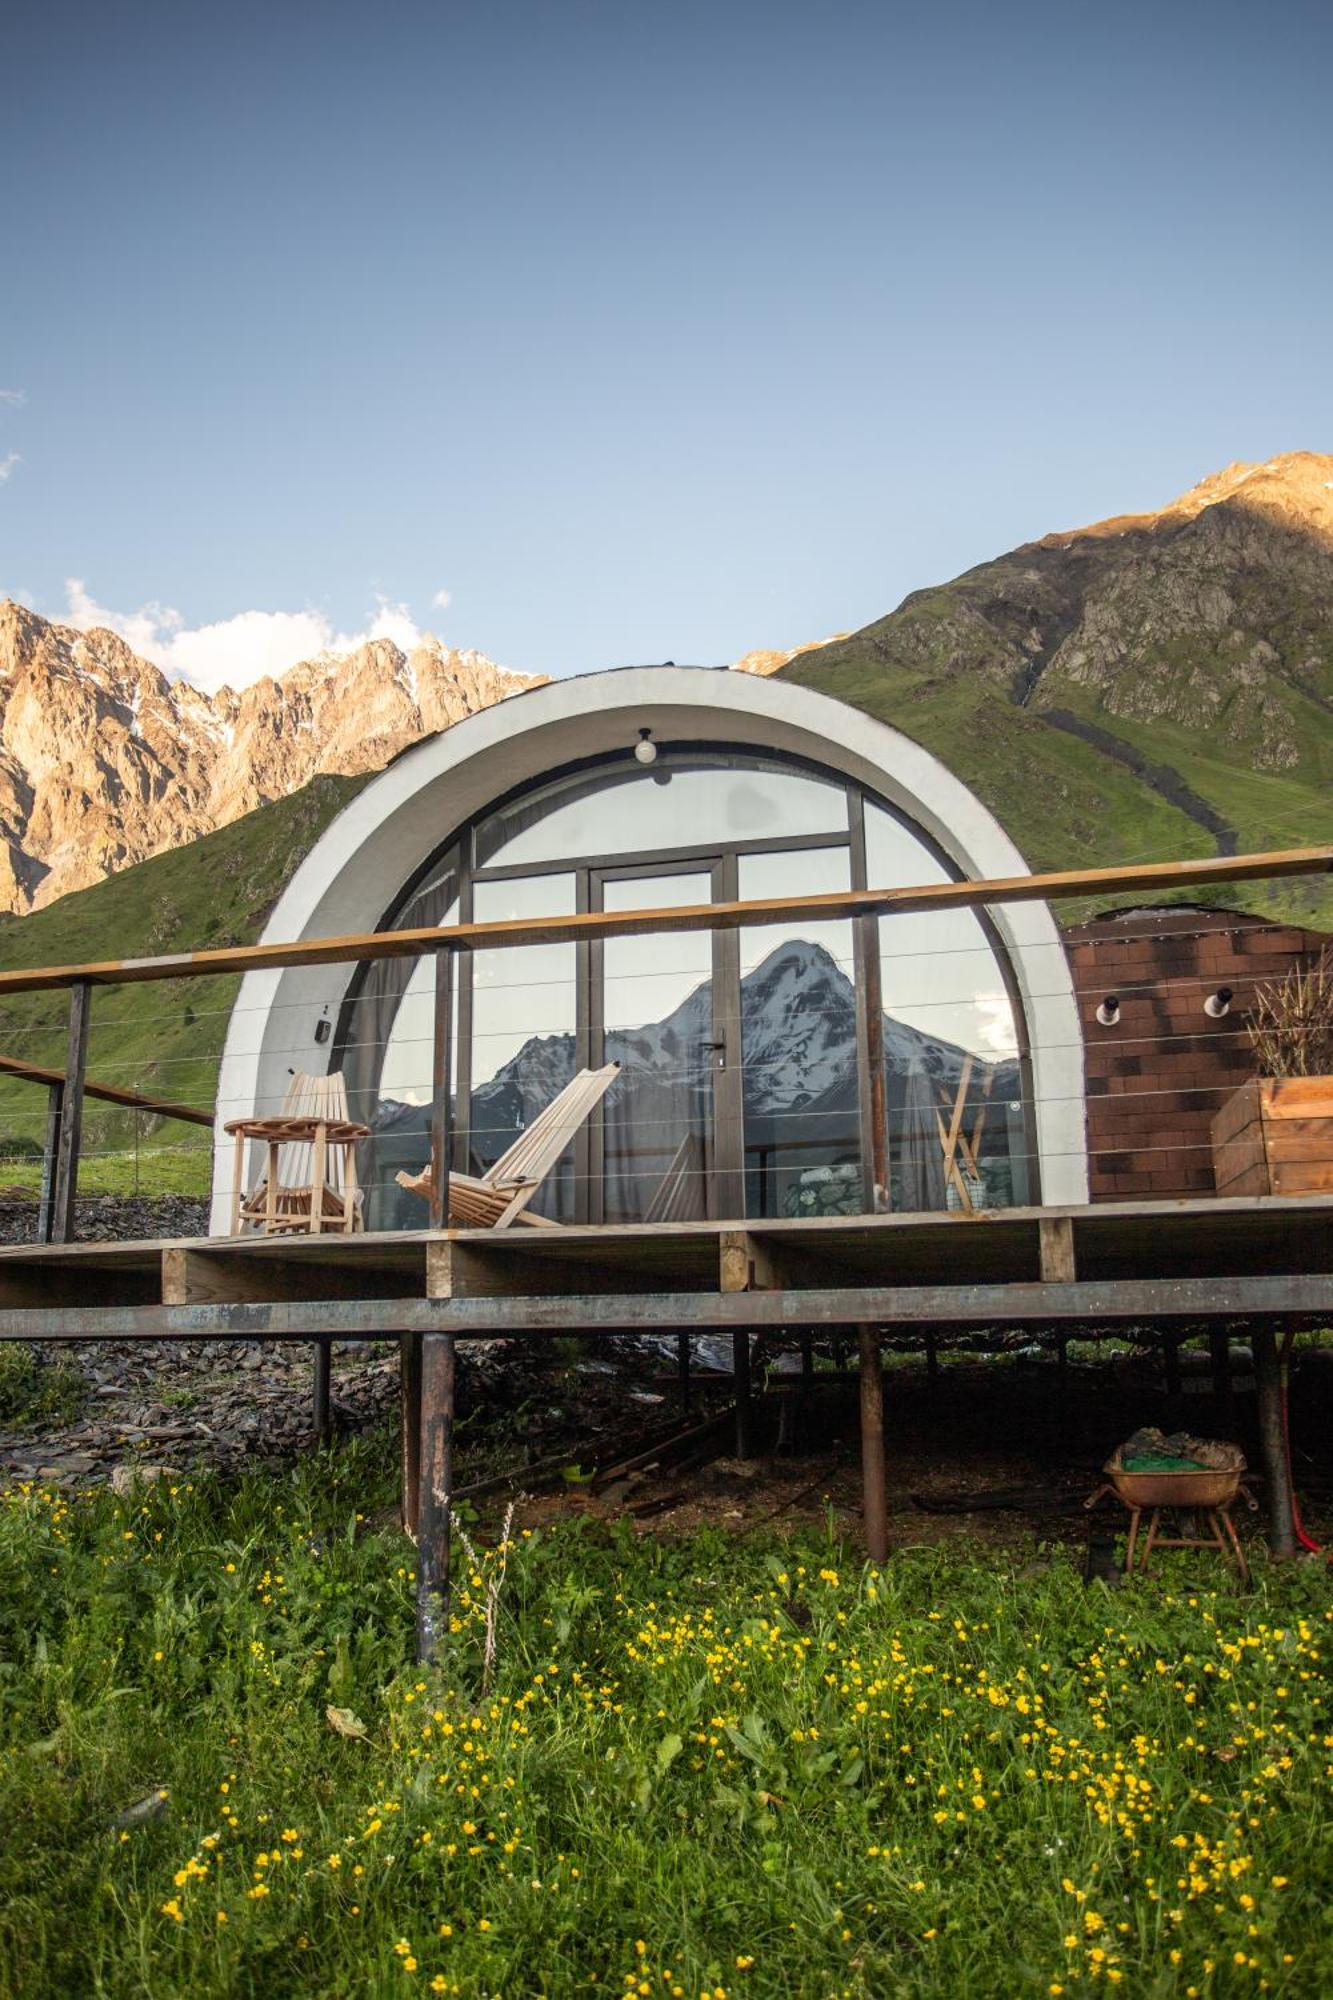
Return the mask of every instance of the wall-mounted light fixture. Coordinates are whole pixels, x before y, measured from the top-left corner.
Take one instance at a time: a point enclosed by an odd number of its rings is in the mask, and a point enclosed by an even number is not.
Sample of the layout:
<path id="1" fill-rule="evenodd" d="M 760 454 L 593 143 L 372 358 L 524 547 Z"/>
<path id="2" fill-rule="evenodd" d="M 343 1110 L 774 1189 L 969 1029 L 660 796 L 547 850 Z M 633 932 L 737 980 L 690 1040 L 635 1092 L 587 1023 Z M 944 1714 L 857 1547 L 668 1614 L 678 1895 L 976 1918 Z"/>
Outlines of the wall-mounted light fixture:
<path id="1" fill-rule="evenodd" d="M 639 763 L 646 766 L 655 762 L 657 757 L 657 748 L 651 740 L 651 728 L 641 727 L 638 732 L 639 739 L 634 748 L 634 756 Z"/>
<path id="2" fill-rule="evenodd" d="M 1233 996 L 1232 989 L 1221 987 L 1206 998 L 1204 1004 L 1205 1015 L 1213 1019 L 1221 1019 L 1229 1013 Z"/>
<path id="3" fill-rule="evenodd" d="M 316 1023 L 314 1033 L 314 1039 L 317 1045 L 324 1045 L 330 1040 L 332 1032 L 332 1023 L 325 1013 Z"/>
<path id="4" fill-rule="evenodd" d="M 1112 1027 L 1118 1023 L 1120 1016 L 1120 1002 L 1118 996 L 1112 994 L 1104 997 L 1096 1011 L 1096 1019 L 1104 1027 Z"/>

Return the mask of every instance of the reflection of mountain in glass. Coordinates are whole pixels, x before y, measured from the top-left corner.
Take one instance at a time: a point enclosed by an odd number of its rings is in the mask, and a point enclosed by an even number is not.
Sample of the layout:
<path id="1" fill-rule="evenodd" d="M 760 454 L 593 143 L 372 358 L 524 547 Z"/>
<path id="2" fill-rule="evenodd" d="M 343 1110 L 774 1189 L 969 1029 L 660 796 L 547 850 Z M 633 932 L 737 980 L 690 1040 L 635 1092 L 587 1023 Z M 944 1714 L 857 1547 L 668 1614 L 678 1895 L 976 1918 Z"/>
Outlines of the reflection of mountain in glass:
<path id="1" fill-rule="evenodd" d="M 794 1213 L 832 1203 L 830 1169 L 838 1180 L 837 1206 L 851 1211 L 862 1208 L 855 987 L 836 960 L 820 945 L 796 938 L 778 946 L 740 982 L 748 1214 Z M 623 1074 L 605 1101 L 607 1215 L 642 1216 L 687 1133 L 711 1153 L 714 1024 L 711 982 L 704 982 L 661 1022 L 606 1033 L 605 1059 L 619 1061 Z M 885 1014 L 883 1031 L 895 1205 L 938 1206 L 944 1202 L 934 1107 L 952 1108 L 967 1059 L 967 1051 Z M 489 1081 L 473 1088 L 470 1147 L 477 1166 L 495 1159 L 575 1073 L 574 1037 L 532 1037 Z M 963 1125 L 971 1133 L 985 1103 L 982 1143 L 988 1202 L 1008 1200 L 1006 1104 L 1019 1098 L 1018 1062 L 974 1057 Z M 385 1101 L 375 1122 L 385 1138 L 425 1128 L 426 1112 Z M 572 1188 L 553 1189 L 553 1214 L 571 1214 Z M 925 1163 L 936 1170 L 924 1178 L 917 1170 Z"/>
<path id="2" fill-rule="evenodd" d="M 840 1099 L 850 1085 L 854 1101 L 856 1073 L 856 997 L 852 981 L 823 946 L 797 939 L 778 946 L 740 982 L 746 1111 L 765 1113 L 809 1106 L 817 1100 Z M 625 1074 L 616 1091 L 653 1082 L 674 1087 L 686 1076 L 700 1083 L 709 1080 L 709 1053 L 703 1045 L 714 1040 L 711 982 L 704 982 L 662 1022 L 607 1033 L 605 1058 L 620 1061 Z M 518 1131 L 574 1074 L 573 1036 L 532 1037 L 489 1081 L 473 1090 L 474 1111 L 484 1107 L 487 1125 Z M 944 1083 L 960 1079 L 966 1051 L 884 1014 L 886 1069 L 890 1078 L 904 1078 L 915 1067 Z M 999 1083 L 1017 1084 L 1017 1064 L 1010 1059 L 993 1065 L 978 1057 L 975 1068 L 993 1072 L 992 1096 L 1004 1096 Z"/>

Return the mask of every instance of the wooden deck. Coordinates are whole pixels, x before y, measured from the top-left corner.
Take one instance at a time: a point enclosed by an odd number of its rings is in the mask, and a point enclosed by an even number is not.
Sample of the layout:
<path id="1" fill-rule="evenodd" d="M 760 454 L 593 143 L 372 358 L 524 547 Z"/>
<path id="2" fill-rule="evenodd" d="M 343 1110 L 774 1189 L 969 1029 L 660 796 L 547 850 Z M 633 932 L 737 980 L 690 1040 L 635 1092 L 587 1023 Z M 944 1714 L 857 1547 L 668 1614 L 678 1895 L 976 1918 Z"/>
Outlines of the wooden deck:
<path id="1" fill-rule="evenodd" d="M 1333 1196 L 1142 1202 L 956 1214 L 777 1220 L 747 1225 L 694 1222 L 534 1231 L 451 1230 L 317 1237 L 15 1246 L 0 1250 L 0 1339 L 388 1338 L 428 1330 L 475 1338 L 505 1333 L 661 1331 L 686 1328 L 1055 1326 L 1238 1321 L 1333 1322 Z"/>

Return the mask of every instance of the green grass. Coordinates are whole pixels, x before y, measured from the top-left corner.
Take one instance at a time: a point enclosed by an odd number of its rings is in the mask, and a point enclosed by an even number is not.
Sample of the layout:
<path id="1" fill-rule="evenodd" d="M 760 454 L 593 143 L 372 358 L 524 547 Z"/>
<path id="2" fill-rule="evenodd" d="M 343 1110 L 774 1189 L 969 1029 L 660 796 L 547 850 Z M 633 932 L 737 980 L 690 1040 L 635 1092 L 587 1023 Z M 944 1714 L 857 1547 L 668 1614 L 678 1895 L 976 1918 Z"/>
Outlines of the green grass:
<path id="1" fill-rule="evenodd" d="M 286 1476 L 152 1488 L 136 1499 L 15 1494 L 0 1506 L 0 1991 L 10 2000 L 79 1996 L 587 1995 L 790 2000 L 790 1996 L 1203 1995 L 1331 1991 L 1327 1571 L 1260 1566 L 1247 1596 L 1206 1556 L 1164 1558 L 1159 1575 L 1116 1594 L 1084 1585 L 1067 1555 L 903 1549 L 879 1574 L 830 1537 L 765 1543 L 712 1532 L 679 1543 L 566 1525 L 460 1565 L 450 1659 L 438 1674 L 411 1665 L 412 1549 L 397 1532 L 365 1521 L 387 1497 L 387 1454 L 363 1445 Z M 504 1563 L 493 1685 L 483 1688 L 483 1596 Z M 167 1814 L 118 1828 L 118 1816 L 164 1786 Z M 337 1734 L 328 1707 L 351 1712 L 365 1736 Z"/>

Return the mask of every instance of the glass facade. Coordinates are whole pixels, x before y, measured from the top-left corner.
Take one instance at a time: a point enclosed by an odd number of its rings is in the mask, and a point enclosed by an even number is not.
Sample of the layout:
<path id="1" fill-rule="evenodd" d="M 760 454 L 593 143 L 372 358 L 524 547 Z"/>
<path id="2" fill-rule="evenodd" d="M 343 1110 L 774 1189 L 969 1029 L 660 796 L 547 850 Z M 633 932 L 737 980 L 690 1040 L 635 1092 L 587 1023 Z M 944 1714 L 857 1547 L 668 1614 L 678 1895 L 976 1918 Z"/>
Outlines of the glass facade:
<path id="1" fill-rule="evenodd" d="M 983 915 L 960 910 L 506 948 L 458 955 L 449 1096 L 451 1163 L 456 1172 L 484 1173 L 580 1069 L 617 1061 L 621 1075 L 546 1181 L 534 1209 L 559 1222 L 855 1214 L 869 1210 L 999 1206 L 1036 1197 L 1029 1162 L 1022 1029 L 1007 965 Z M 790 760 L 713 748 L 664 750 L 648 768 L 627 757 L 551 777 L 463 828 L 385 919 L 391 928 L 592 911 L 660 908 L 944 881 L 950 873 L 925 835 L 842 779 Z M 354 1113 L 373 1127 L 362 1167 L 370 1228 L 422 1226 L 425 1205 L 396 1186 L 395 1171 L 425 1164 L 432 1097 L 434 965 L 408 960 L 368 966 L 343 1011 L 335 1057 L 347 1071 Z M 883 1090 L 872 1088 L 868 1053 L 883 1042 Z M 874 980 L 882 998 L 878 1036 L 868 1022 Z"/>

